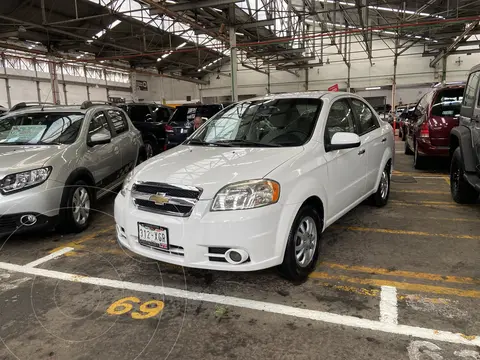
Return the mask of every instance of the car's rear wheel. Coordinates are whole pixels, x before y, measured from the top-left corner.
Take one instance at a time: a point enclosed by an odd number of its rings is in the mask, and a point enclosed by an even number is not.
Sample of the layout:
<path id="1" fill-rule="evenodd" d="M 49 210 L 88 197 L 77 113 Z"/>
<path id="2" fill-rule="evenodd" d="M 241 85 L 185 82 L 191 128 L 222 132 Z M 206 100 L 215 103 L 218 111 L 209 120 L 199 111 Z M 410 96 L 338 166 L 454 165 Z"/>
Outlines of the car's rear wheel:
<path id="1" fill-rule="evenodd" d="M 406 132 L 404 126 L 402 129 L 402 133 L 401 140 L 404 141 L 406 140 Z"/>
<path id="2" fill-rule="evenodd" d="M 378 207 L 382 207 L 386 205 L 388 201 L 390 190 L 390 164 L 387 164 L 382 172 L 379 185 L 375 194 L 372 195 L 372 201 L 374 205 Z"/>
<path id="3" fill-rule="evenodd" d="M 280 273 L 286 278 L 293 281 L 304 281 L 315 268 L 319 254 L 320 240 L 322 229 L 322 219 L 316 208 L 307 204 L 300 209 L 294 221 L 290 231 L 286 248 L 283 262 L 279 267 Z"/>
<path id="4" fill-rule="evenodd" d="M 462 158 L 460 148 L 457 148 L 454 152 L 452 159 L 450 173 L 450 178 L 451 192 L 453 200 L 458 203 L 463 204 L 474 203 L 478 198 L 479 194 L 464 178 L 464 170 Z"/>
<path id="5" fill-rule="evenodd" d="M 424 169 L 426 165 L 426 157 L 422 156 L 418 153 L 418 146 L 415 146 L 414 151 L 414 168 L 417 169 Z"/>
<path id="6" fill-rule="evenodd" d="M 92 189 L 87 183 L 82 180 L 79 180 L 71 185 L 66 187 L 64 191 L 66 191 L 65 202 L 60 210 L 60 220 L 59 229 L 64 232 L 72 232 L 76 233 L 81 232 L 88 228 L 91 216 L 92 196 Z"/>

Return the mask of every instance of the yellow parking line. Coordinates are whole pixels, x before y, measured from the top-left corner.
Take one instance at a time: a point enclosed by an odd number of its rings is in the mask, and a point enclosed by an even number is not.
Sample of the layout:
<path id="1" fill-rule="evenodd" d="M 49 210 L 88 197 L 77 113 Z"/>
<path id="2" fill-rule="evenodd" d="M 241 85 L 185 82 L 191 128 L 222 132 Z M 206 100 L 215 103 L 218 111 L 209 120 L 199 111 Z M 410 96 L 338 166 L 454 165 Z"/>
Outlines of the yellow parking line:
<path id="1" fill-rule="evenodd" d="M 398 206 L 421 206 L 432 207 L 453 208 L 467 208 L 467 209 L 472 206 L 477 206 L 475 205 L 460 205 L 453 202 L 435 201 L 424 201 L 410 202 L 398 200 L 389 200 L 389 203 L 391 203 Z"/>
<path id="2" fill-rule="evenodd" d="M 439 194 L 446 195 L 451 193 L 449 192 L 443 191 L 425 190 L 400 190 L 392 189 L 391 192 L 398 193 L 409 193 L 428 194 Z"/>
<path id="3" fill-rule="evenodd" d="M 445 178 L 445 180 L 447 183 L 450 188 L 451 183 L 450 185 L 450 178 Z"/>
<path id="4" fill-rule="evenodd" d="M 448 175 L 443 173 L 425 172 L 405 172 L 393 170 L 392 175 L 403 176 L 425 177 L 430 177 L 434 176 L 441 177 L 448 177 Z"/>
<path id="5" fill-rule="evenodd" d="M 416 292 L 431 293 L 463 297 L 480 298 L 480 291 L 472 290 L 467 290 L 437 286 L 400 282 L 380 279 L 358 278 L 339 275 L 332 275 L 325 272 L 315 272 L 309 275 L 310 277 L 315 279 L 332 280 L 363 285 L 375 286 L 379 287 L 384 286 L 393 286 L 398 289 Z"/>
<path id="6" fill-rule="evenodd" d="M 114 231 L 115 227 L 114 225 L 111 225 L 101 230 L 97 231 L 96 231 L 84 236 L 77 240 L 72 241 L 66 244 L 64 244 L 48 252 L 52 253 L 64 248 L 65 247 L 72 247 L 75 249 L 79 249 L 85 247 L 81 244 L 94 239 L 98 236 L 106 233 Z M 74 255 L 74 252 L 69 253 L 65 254 L 65 256 L 70 256 Z"/>
<path id="7" fill-rule="evenodd" d="M 434 281 L 457 283 L 466 284 L 476 285 L 480 285 L 480 279 L 476 279 L 469 277 L 446 276 L 438 274 L 427 273 L 406 271 L 400 270 L 392 270 L 381 268 L 377 268 L 361 266 L 349 265 L 332 263 L 324 262 L 319 265 L 325 266 L 332 269 L 336 269 L 366 273 L 370 274 L 403 277 Z"/>
<path id="8" fill-rule="evenodd" d="M 480 236 L 470 235 L 458 235 L 450 234 L 434 233 L 430 233 L 419 231 L 401 230 L 391 229 L 369 228 L 350 226 L 333 225 L 330 227 L 337 229 L 342 229 L 350 231 L 371 232 L 391 234 L 405 235 L 424 236 L 433 237 L 452 238 L 463 239 L 476 240 L 480 240 Z"/>

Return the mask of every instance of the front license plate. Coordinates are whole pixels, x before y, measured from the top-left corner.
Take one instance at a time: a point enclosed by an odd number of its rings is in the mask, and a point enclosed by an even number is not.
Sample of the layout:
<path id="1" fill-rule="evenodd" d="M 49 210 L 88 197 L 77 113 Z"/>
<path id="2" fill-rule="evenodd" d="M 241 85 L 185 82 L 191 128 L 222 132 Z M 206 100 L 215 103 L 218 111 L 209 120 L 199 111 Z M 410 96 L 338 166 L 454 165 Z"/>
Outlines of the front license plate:
<path id="1" fill-rule="evenodd" d="M 142 223 L 138 223 L 138 239 L 140 244 L 146 246 L 152 247 L 164 250 L 168 250 L 169 248 L 168 229 L 159 226 L 148 224 Z"/>

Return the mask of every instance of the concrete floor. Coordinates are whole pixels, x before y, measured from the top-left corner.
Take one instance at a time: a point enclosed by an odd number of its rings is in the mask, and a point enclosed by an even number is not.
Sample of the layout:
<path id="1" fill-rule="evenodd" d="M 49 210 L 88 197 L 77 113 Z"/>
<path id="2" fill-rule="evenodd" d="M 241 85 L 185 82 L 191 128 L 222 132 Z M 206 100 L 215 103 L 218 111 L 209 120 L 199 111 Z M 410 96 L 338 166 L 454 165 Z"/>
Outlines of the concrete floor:
<path id="1" fill-rule="evenodd" d="M 435 161 L 426 171 L 414 171 L 411 157 L 403 154 L 403 142 L 397 142 L 396 162 L 389 205 L 381 209 L 361 204 L 323 234 L 321 262 L 308 281 L 299 285 L 294 285 L 280 278 L 274 270 L 251 273 L 224 273 L 185 269 L 141 258 L 119 248 L 115 240 L 112 215 L 112 197 L 103 201 L 90 229 L 82 234 L 61 237 L 57 233 L 33 234 L 11 238 L 2 245 L 0 253 L 0 328 L 0 359 L 187 359 L 428 359 L 480 359 L 480 312 L 480 268 L 478 264 L 480 249 L 480 206 L 459 206 L 451 200 L 448 181 L 448 163 Z M 398 313 L 396 321 L 382 319 L 385 291 L 394 287 L 397 291 L 393 306 Z M 12 265 L 11 272 L 7 263 L 25 265 L 65 247 L 72 247 L 72 251 L 33 267 Z M 127 306 L 111 305 L 119 301 Z M 443 332 L 450 332 L 440 341 Z"/>

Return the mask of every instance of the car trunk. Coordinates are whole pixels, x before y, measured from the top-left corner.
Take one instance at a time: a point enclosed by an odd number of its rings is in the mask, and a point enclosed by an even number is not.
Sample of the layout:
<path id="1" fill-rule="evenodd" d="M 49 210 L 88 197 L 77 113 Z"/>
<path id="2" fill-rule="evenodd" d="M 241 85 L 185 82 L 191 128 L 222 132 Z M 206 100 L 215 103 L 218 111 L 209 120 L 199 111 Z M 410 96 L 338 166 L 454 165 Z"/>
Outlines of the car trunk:
<path id="1" fill-rule="evenodd" d="M 462 87 L 456 87 L 454 88 L 448 88 L 440 90 L 437 94 L 430 109 L 430 114 L 428 122 L 429 127 L 430 141 L 433 146 L 449 146 L 449 138 L 451 130 L 459 124 L 459 117 L 464 88 Z"/>

